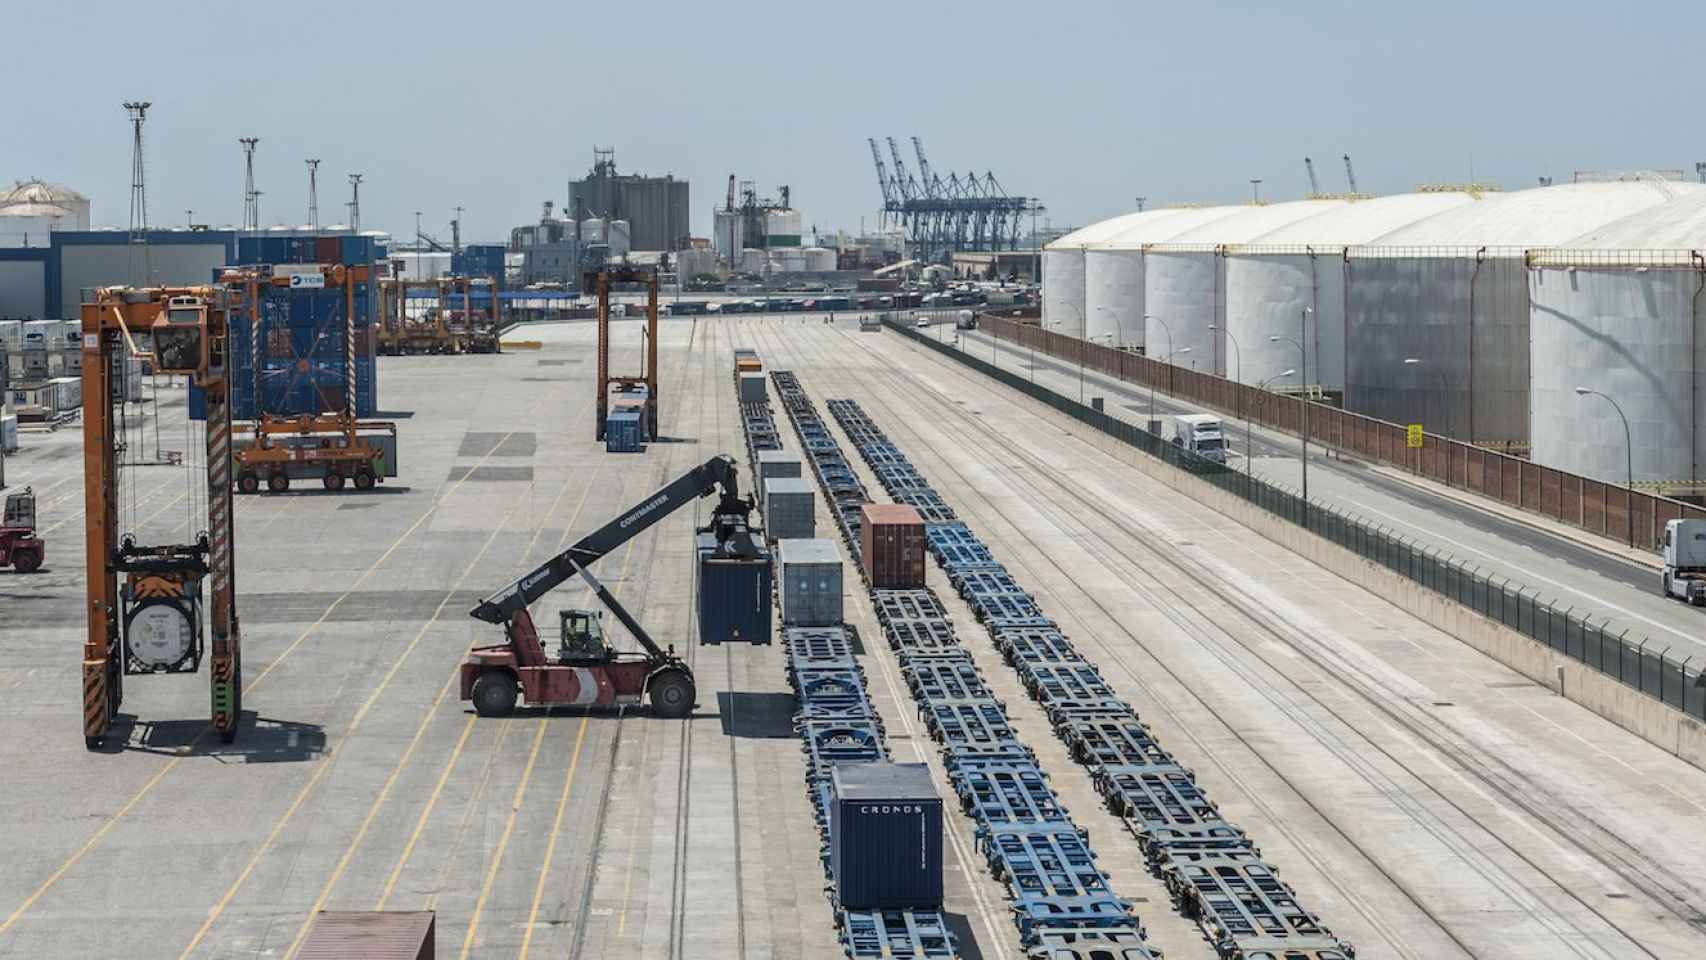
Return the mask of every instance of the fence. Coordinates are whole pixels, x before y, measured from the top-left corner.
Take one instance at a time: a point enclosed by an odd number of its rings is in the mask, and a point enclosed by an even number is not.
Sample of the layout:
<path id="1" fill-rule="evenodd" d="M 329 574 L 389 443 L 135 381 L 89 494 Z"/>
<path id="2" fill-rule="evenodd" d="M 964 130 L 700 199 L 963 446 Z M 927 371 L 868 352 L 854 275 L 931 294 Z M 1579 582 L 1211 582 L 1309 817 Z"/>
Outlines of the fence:
<path id="1" fill-rule="evenodd" d="M 1558 521 L 1585 531 L 1657 552 L 1665 523 L 1672 519 L 1706 519 L 1706 508 L 1553 469 L 1520 458 L 1434 434 L 1426 434 L 1422 448 L 1408 449 L 1406 427 L 1319 403 L 1309 403 L 1307 416 L 1310 441 L 1353 453 Z M 1081 365 L 1086 369 L 1158 391 L 1298 436 L 1305 405 L 1298 400 L 1216 376 L 1002 318 L 982 315 L 978 327 L 998 339 Z"/>
<path id="2" fill-rule="evenodd" d="M 903 334 L 1128 445 L 1195 476 L 1388 569 L 1691 716 L 1706 721 L 1706 683 L 1701 679 L 1706 657 L 1671 658 L 1668 646 L 1657 650 L 1649 638 L 1634 639 L 1592 621 L 1591 614 L 1540 600 L 1538 593 L 1506 578 L 1493 578 L 1439 550 L 1405 538 L 1354 515 L 1304 499 L 1292 490 L 1187 452 L 1138 426 L 1082 404 L 893 320 L 889 325 Z M 1188 376 L 1218 384 L 1228 392 L 1239 385 L 1170 366 L 1163 373 L 1183 380 Z M 1269 405 L 1297 409 L 1299 402 L 1269 394 Z M 1121 354 L 1150 368 L 1167 366 L 1145 358 Z M 1319 412 L 1334 413 L 1331 409 L 1312 404 L 1311 421 Z M 1349 414 L 1350 418 L 1388 427 L 1393 426 Z M 993 324 L 982 318 L 979 325 L 987 331 Z"/>

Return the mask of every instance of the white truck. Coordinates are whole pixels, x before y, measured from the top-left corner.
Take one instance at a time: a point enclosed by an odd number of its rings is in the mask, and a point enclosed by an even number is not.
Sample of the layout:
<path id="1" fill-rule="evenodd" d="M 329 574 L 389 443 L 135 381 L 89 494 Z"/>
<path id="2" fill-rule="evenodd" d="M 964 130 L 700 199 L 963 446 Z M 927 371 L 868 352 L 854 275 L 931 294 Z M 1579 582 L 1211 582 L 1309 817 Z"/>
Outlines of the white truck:
<path id="1" fill-rule="evenodd" d="M 1221 418 L 1206 414 L 1180 414 L 1173 417 L 1174 432 L 1172 439 L 1173 444 L 1217 463 L 1225 463 L 1228 455 L 1227 443 Z"/>
<path id="2" fill-rule="evenodd" d="M 1696 605 L 1706 606 L 1706 520 L 1669 520 L 1666 525 L 1662 541 L 1663 551 L 1662 594 Z"/>

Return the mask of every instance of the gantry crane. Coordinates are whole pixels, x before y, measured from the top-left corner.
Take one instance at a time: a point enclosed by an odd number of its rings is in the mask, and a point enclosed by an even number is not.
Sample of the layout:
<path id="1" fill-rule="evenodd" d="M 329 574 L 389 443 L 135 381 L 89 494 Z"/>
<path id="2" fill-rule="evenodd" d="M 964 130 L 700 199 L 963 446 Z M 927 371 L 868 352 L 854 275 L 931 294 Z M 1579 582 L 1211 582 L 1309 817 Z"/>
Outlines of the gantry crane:
<path id="1" fill-rule="evenodd" d="M 122 701 L 125 675 L 196 672 L 203 657 L 204 584 L 206 580 L 205 622 L 210 656 L 211 726 L 226 743 L 234 740 L 241 713 L 241 642 L 235 605 L 230 388 L 227 324 L 231 293 L 223 287 L 101 288 L 81 308 L 87 575 L 87 627 L 82 662 L 85 745 L 94 750 L 110 732 Z M 139 544 L 135 531 L 120 531 L 118 463 L 115 448 L 115 372 L 129 356 L 147 356 L 156 372 L 188 375 L 206 394 L 206 530 L 191 543 Z"/>
<path id="2" fill-rule="evenodd" d="M 658 401 L 657 348 L 658 318 L 658 277 L 655 269 L 627 266 L 611 266 L 583 275 L 584 289 L 596 290 L 597 354 L 596 440 L 604 441 L 610 408 L 610 389 L 613 385 L 626 394 L 645 392 L 638 399 L 644 440 L 656 440 L 658 436 Z M 614 376 L 610 373 L 609 344 L 609 315 L 611 286 L 618 283 L 639 283 L 645 286 L 647 294 L 644 369 L 639 376 Z"/>

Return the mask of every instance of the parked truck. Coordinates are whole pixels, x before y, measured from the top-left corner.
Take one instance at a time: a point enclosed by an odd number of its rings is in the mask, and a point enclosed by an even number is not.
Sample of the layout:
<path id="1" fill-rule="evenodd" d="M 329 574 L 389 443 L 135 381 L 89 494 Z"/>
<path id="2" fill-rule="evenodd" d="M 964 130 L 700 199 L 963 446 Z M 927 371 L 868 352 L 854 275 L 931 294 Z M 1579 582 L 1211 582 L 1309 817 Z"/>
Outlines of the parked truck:
<path id="1" fill-rule="evenodd" d="M 1172 439 L 1173 444 L 1216 463 L 1225 463 L 1228 455 L 1227 444 L 1221 419 L 1216 416 L 1205 414 L 1181 414 L 1173 417 L 1174 433 Z"/>
<path id="2" fill-rule="evenodd" d="M 1663 553 L 1662 594 L 1696 605 L 1706 606 L 1706 520 L 1669 520 L 1666 525 L 1662 541 Z"/>

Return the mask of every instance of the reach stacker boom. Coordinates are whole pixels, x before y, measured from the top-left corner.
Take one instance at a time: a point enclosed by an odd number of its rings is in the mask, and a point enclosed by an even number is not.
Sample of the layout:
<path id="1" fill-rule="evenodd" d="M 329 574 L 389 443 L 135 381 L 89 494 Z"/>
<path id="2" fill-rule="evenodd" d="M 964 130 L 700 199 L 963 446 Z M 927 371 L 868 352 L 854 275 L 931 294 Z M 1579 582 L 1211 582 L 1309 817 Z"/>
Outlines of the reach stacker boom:
<path id="1" fill-rule="evenodd" d="M 531 705 L 603 706 L 636 704 L 647 695 L 656 714 L 673 719 L 687 716 L 695 704 L 696 692 L 692 670 L 670 647 L 662 649 L 588 568 L 679 508 L 720 490 L 720 498 L 711 515 L 711 528 L 717 540 L 737 556 L 752 549 L 748 523 L 753 501 L 739 496 L 737 467 L 731 457 L 721 454 L 694 468 L 522 577 L 481 601 L 470 613 L 476 619 L 505 626 L 505 643 L 473 648 L 461 668 L 460 695 L 482 716 L 505 716 L 513 710 L 519 694 Z M 546 655 L 528 606 L 577 574 L 643 648 L 643 652 L 619 653 L 604 643 L 597 615 L 583 609 L 562 612 L 560 643 L 556 656 Z"/>

